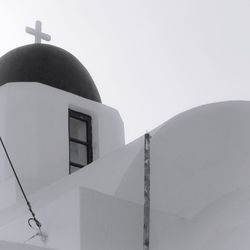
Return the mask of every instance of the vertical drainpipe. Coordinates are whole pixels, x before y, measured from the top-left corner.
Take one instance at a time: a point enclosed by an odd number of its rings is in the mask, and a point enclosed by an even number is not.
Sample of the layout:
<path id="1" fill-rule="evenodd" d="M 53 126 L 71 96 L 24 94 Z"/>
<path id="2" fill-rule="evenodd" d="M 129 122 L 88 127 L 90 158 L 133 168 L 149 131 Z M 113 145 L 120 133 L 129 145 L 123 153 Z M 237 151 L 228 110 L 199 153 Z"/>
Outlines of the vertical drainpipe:
<path id="1" fill-rule="evenodd" d="M 144 218 L 143 237 L 143 250 L 149 250 L 150 236 L 150 138 L 151 138 L 149 133 L 146 133 L 144 139 Z"/>

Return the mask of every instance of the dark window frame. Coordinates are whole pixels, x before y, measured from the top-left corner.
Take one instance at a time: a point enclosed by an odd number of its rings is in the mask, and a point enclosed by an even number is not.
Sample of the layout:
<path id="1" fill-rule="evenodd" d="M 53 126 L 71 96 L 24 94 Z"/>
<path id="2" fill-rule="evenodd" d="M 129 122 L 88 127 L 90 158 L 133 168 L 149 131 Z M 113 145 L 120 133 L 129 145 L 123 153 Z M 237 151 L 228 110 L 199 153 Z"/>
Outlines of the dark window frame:
<path id="1" fill-rule="evenodd" d="M 69 148 L 69 174 L 71 174 L 71 166 L 79 168 L 82 168 L 86 166 L 87 165 L 84 165 L 72 162 L 70 158 L 70 142 L 72 142 L 86 146 L 87 154 L 87 164 L 91 163 L 93 160 L 92 140 L 92 120 L 91 116 L 69 109 L 68 112 L 68 128 Z M 86 141 L 81 140 L 71 137 L 70 132 L 70 118 L 74 118 L 75 119 L 86 123 Z"/>

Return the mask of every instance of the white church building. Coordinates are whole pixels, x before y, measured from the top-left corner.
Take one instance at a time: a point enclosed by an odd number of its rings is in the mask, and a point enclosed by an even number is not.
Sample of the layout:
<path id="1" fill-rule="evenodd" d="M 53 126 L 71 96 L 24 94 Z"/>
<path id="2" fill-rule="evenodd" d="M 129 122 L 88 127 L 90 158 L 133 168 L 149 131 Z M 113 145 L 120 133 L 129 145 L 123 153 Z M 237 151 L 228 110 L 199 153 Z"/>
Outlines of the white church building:
<path id="1" fill-rule="evenodd" d="M 124 141 L 124 125 L 118 111 L 103 104 L 97 89 L 90 75 L 83 65 L 70 53 L 58 47 L 40 43 L 37 35 L 37 43 L 17 48 L 0 57 L 0 134 L 24 191 L 41 226 L 41 235 L 33 221 L 27 222 L 31 216 L 3 147 L 0 147 L 0 250 L 136 250 L 143 249 L 144 163 L 144 136 L 128 144 Z M 246 101 L 228 101 L 201 106 L 177 115 L 150 132 L 151 136 L 151 206 L 150 229 L 150 250 L 250 250 L 250 103 Z"/>

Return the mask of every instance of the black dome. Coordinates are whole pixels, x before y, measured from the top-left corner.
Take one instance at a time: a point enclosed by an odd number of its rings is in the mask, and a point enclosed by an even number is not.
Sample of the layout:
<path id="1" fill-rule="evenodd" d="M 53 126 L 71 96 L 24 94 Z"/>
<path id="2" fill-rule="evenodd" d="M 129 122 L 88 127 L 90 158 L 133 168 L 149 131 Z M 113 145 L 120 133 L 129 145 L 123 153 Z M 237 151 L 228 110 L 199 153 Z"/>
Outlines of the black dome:
<path id="1" fill-rule="evenodd" d="M 7 53 L 0 58 L 0 86 L 10 82 L 39 82 L 80 96 L 97 102 L 101 102 L 100 96 L 92 78 L 84 66 L 70 53 L 60 48 L 45 44 L 32 44 L 17 48 Z"/>

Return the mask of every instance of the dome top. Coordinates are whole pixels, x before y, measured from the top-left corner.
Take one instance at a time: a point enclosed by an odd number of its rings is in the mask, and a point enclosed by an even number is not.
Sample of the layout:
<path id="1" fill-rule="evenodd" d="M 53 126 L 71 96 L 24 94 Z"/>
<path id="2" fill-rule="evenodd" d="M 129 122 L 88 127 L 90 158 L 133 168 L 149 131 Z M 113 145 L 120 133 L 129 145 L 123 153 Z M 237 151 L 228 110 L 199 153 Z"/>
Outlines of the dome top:
<path id="1" fill-rule="evenodd" d="M 10 82 L 37 82 L 69 92 L 90 100 L 98 102 L 101 102 L 101 98 L 92 78 L 84 66 L 80 62 L 78 59 L 68 52 L 60 48 L 46 44 L 31 44 L 14 49 L 4 55 L 0 59 L 0 86 Z"/>

